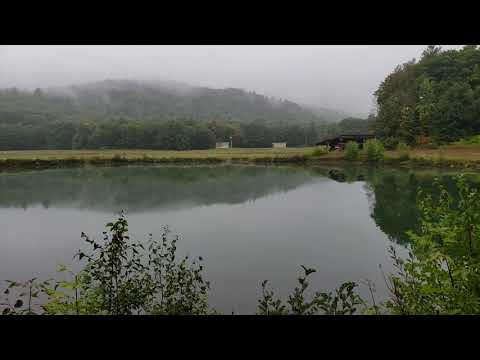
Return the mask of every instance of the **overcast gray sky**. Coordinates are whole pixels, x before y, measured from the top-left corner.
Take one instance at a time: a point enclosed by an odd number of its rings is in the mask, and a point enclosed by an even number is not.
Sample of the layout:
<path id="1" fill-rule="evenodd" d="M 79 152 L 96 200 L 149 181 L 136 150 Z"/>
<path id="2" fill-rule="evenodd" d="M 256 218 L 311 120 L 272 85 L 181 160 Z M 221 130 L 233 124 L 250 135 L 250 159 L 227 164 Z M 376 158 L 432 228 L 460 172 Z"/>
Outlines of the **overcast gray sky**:
<path id="1" fill-rule="evenodd" d="M 337 109 L 356 114 L 367 114 L 372 107 L 374 91 L 385 77 L 396 65 L 420 56 L 426 45 L 335 45 L 289 46 L 285 45 L 265 46 L 207 46 L 203 45 L 187 46 L 127 46 L 123 45 L 107 46 L 103 45 L 87 46 L 23 46 L 0 45 L 0 87 L 31 88 L 66 85 L 107 79 L 172 80 L 210 87 L 236 87 L 302 103 Z M 459 45 L 444 45 L 443 48 L 455 48 Z"/>

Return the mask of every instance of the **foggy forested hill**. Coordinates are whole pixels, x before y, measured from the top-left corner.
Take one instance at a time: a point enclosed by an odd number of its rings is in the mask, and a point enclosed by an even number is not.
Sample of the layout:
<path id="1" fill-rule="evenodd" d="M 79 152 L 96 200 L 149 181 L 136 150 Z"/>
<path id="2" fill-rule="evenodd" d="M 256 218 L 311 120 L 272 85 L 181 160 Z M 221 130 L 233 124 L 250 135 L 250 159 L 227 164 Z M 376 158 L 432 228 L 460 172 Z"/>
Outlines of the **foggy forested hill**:
<path id="1" fill-rule="evenodd" d="M 352 117 L 352 114 L 337 110 L 324 107 L 308 105 L 304 105 L 304 108 L 312 112 L 316 116 L 329 122 L 339 122 L 344 119 L 347 118 Z"/>
<path id="2" fill-rule="evenodd" d="M 287 142 L 289 146 L 314 145 L 318 139 L 324 136 L 367 126 L 367 122 L 348 119 L 339 122 L 331 116 L 323 117 L 293 102 L 275 99 L 238 89 L 215 89 L 196 87 L 174 82 L 148 82 L 117 80 L 106 80 L 101 82 L 65 87 L 38 89 L 32 92 L 13 89 L 0 90 L 0 150 L 25 149 L 69 149 L 134 148 L 184 150 L 189 149 L 207 149 L 215 146 L 215 142 L 232 140 L 236 147 L 270 147 L 272 142 Z"/>
<path id="3" fill-rule="evenodd" d="M 119 80 L 106 80 L 101 82 L 57 88 L 40 89 L 32 93 L 19 91 L 5 90 L 0 92 L 0 115 L 4 119 L 10 119 L 14 121 L 19 119 L 35 121 L 43 118 L 52 120 L 79 119 L 83 120 L 87 117 L 93 120 L 111 117 L 121 117 L 148 120 L 158 120 L 183 119 L 202 120 L 251 121 L 255 120 L 301 122 L 337 120 L 331 118 L 335 112 L 324 111 L 323 116 L 288 100 L 279 100 L 239 89 L 213 89 L 202 87 L 195 87 L 180 83 L 170 82 L 154 82 Z"/>

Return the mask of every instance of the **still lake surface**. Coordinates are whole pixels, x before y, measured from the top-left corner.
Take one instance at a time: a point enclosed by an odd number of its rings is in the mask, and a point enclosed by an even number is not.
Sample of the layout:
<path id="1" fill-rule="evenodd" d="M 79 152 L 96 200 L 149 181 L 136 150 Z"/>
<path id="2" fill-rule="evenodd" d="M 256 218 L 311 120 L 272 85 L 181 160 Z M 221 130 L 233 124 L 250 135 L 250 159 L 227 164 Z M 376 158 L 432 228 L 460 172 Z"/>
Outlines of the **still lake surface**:
<path id="1" fill-rule="evenodd" d="M 453 183 L 451 175 L 427 171 L 363 168 L 349 168 L 336 171 L 320 168 L 244 166 L 174 166 L 121 166 L 10 172 L 0 173 L 0 279 L 24 280 L 36 276 L 43 278 L 54 276 L 57 263 L 71 264 L 74 253 L 84 245 L 79 235 L 84 232 L 97 239 L 101 239 L 105 224 L 113 219 L 120 210 L 126 210 L 131 238 L 147 240 L 149 232 L 160 237 L 163 225 L 168 225 L 173 233 L 181 236 L 177 247 L 180 253 L 204 257 L 205 276 L 211 283 L 210 304 L 223 313 L 254 313 L 261 293 L 260 282 L 266 278 L 279 296 L 286 296 L 294 287 L 302 264 L 319 270 L 312 277 L 312 289 L 331 290 L 345 281 L 361 281 L 366 278 L 375 281 L 378 301 L 386 296 L 386 290 L 379 264 L 386 273 L 392 269 L 387 250 L 393 244 L 402 255 L 407 253 L 408 239 L 404 231 L 418 226 L 418 214 L 414 203 L 418 185 L 430 190 L 434 176 L 440 176 L 447 185 Z M 359 293 L 368 298 L 368 289 L 360 284 Z"/>

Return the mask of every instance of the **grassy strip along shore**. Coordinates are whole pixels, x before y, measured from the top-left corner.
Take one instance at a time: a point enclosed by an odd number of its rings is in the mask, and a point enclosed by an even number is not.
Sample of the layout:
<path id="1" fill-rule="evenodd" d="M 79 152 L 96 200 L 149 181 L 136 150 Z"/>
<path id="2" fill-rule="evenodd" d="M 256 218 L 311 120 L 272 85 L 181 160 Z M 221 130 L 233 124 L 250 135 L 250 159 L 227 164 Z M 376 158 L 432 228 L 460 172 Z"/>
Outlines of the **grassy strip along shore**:
<path id="1" fill-rule="evenodd" d="M 0 152 L 0 170 L 20 168 L 40 168 L 63 167 L 90 165 L 155 164 L 219 164 L 223 163 L 266 164 L 302 164 L 306 165 L 325 164 L 366 164 L 370 163 L 362 153 L 357 160 L 350 161 L 345 158 L 345 152 L 337 151 L 324 154 L 315 154 L 315 148 L 311 147 L 304 148 L 264 149 L 253 149 L 241 148 L 183 151 L 141 150 L 54 150 L 32 151 L 6 151 Z M 450 146 L 434 150 L 412 149 L 402 153 L 395 151 L 386 151 L 383 160 L 376 162 L 379 164 L 418 167 L 427 166 L 475 169 L 480 170 L 480 147 L 467 147 Z"/>

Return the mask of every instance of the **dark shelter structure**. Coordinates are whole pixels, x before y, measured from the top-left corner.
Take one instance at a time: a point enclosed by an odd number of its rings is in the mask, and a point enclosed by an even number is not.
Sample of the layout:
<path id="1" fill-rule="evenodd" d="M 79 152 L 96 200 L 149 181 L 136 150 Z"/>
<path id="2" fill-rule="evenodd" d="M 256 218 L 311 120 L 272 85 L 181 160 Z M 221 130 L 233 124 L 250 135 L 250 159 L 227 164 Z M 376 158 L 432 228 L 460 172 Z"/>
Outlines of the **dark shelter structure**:
<path id="1" fill-rule="evenodd" d="M 329 146 L 329 150 L 344 149 L 347 142 L 352 141 L 357 142 L 361 149 L 366 140 L 374 138 L 374 134 L 343 134 L 333 137 L 326 138 L 316 143 L 316 145 L 325 145 Z"/>

